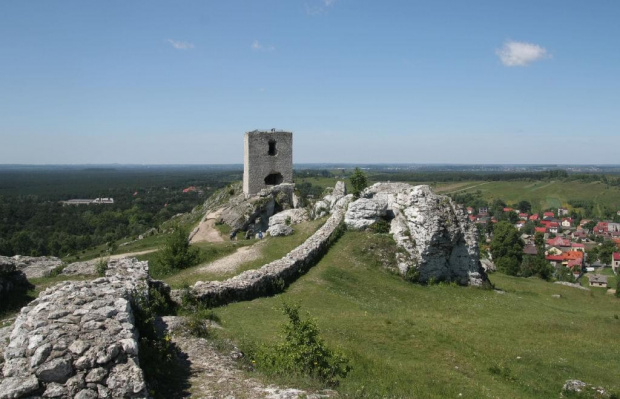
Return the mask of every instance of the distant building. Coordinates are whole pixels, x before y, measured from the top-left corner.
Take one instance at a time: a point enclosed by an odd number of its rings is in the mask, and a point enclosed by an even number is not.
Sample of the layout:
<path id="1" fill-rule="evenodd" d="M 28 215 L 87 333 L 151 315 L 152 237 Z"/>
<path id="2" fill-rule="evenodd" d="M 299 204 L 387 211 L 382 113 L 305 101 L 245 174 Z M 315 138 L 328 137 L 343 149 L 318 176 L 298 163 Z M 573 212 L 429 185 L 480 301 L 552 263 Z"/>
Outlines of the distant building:
<path id="1" fill-rule="evenodd" d="M 98 198 L 94 199 L 73 199 L 65 201 L 60 201 L 64 205 L 80 205 L 103 204 L 114 204 L 114 199 L 112 198 Z"/>
<path id="2" fill-rule="evenodd" d="M 593 275 L 589 276 L 589 284 L 590 286 L 599 287 L 604 287 L 606 288 L 608 284 L 607 280 L 607 276 L 595 274 L 596 275 Z"/>
<path id="3" fill-rule="evenodd" d="M 612 256 L 612 268 L 615 273 L 618 273 L 618 269 L 620 268 L 620 253 L 614 252 Z"/>
<path id="4" fill-rule="evenodd" d="M 558 217 L 565 216 L 569 214 L 569 213 L 568 209 L 564 208 L 558 208 Z"/>

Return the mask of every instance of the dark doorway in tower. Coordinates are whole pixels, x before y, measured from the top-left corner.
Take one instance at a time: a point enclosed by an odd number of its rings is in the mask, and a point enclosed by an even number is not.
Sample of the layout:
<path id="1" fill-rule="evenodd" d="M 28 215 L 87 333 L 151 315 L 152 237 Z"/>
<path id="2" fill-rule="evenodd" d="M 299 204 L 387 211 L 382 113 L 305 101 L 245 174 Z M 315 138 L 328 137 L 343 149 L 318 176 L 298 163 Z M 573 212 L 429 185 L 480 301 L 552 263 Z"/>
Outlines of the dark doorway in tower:
<path id="1" fill-rule="evenodd" d="M 278 185 L 282 183 L 283 182 L 283 178 L 282 174 L 278 173 L 272 173 L 267 176 L 264 180 L 265 184 L 268 185 Z"/>
<path id="2" fill-rule="evenodd" d="M 268 143 L 269 147 L 268 151 L 268 155 L 273 156 L 277 155 L 276 141 L 274 140 L 269 140 Z"/>

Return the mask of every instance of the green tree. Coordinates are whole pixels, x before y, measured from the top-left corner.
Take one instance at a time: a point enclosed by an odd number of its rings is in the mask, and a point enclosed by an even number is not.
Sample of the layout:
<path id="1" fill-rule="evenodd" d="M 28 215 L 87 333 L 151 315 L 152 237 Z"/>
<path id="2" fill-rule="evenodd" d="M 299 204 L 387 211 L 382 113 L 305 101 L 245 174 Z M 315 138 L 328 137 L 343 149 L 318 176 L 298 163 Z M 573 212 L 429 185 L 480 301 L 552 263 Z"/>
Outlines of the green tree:
<path id="1" fill-rule="evenodd" d="M 360 168 L 356 167 L 353 173 L 349 179 L 352 187 L 352 192 L 355 197 L 359 198 L 360 193 L 368 186 L 368 182 L 367 175 Z"/>
<path id="2" fill-rule="evenodd" d="M 163 247 L 157 254 L 157 260 L 162 267 L 167 271 L 178 270 L 193 266 L 199 261 L 199 253 L 198 249 L 190 247 L 187 230 L 177 227 L 166 241 Z"/>
<path id="3" fill-rule="evenodd" d="M 510 275 L 518 275 L 520 267 L 522 261 L 524 244 L 520 238 L 518 230 L 509 222 L 501 221 L 496 224 L 493 230 L 493 237 L 490 248 L 493 259 L 500 271 Z"/>
<path id="4" fill-rule="evenodd" d="M 528 213 L 531 211 L 532 207 L 531 203 L 529 201 L 523 200 L 517 204 L 517 208 L 522 212 L 524 213 Z"/>

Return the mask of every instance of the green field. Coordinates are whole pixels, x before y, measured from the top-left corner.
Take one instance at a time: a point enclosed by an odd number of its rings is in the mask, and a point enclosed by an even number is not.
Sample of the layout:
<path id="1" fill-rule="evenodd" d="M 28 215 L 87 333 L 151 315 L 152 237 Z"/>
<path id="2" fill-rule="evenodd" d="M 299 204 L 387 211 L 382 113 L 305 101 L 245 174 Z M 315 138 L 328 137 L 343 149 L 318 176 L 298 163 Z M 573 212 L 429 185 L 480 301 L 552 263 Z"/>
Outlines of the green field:
<path id="1" fill-rule="evenodd" d="M 599 182 L 586 183 L 577 181 L 507 181 L 499 182 L 473 182 L 451 183 L 439 183 L 433 186 L 437 193 L 445 194 L 459 192 L 471 192 L 480 191 L 484 199 L 490 202 L 495 199 L 501 199 L 510 204 L 515 204 L 522 200 L 527 200 L 532 204 L 533 210 L 539 212 L 545 209 L 563 207 L 571 209 L 568 200 L 590 200 L 596 205 L 595 212 L 599 215 L 604 208 L 620 210 L 620 188 L 606 185 Z"/>
<path id="2" fill-rule="evenodd" d="M 353 370 L 337 389 L 344 398 L 557 398 L 565 380 L 576 378 L 605 387 L 613 392 L 620 391 L 617 337 L 620 333 L 619 300 L 603 291 L 585 291 L 550 283 L 534 278 L 526 279 L 497 274 L 491 276 L 492 281 L 502 292 L 445 285 L 423 286 L 411 284 L 384 269 L 363 247 L 390 245 L 388 240 L 365 233 L 347 232 L 330 250 L 318 264 L 280 295 L 230 305 L 215 310 L 225 330 L 219 334 L 237 341 L 242 348 L 277 340 L 284 317 L 278 309 L 283 301 L 298 303 L 315 318 L 326 340 L 332 347 L 341 349 L 351 360 Z M 285 380 L 279 383 L 304 384 L 299 381 Z"/>

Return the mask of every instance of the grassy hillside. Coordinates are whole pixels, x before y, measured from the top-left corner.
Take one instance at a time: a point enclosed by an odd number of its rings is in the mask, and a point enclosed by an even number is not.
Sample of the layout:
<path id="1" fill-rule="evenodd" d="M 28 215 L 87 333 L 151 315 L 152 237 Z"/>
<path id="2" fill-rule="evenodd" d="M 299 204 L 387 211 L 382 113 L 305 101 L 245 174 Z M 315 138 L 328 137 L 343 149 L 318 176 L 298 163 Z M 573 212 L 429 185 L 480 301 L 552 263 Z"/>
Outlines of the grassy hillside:
<path id="1" fill-rule="evenodd" d="M 526 200 L 531 203 L 535 211 L 541 211 L 545 209 L 563 207 L 571 208 L 568 203 L 569 200 L 591 200 L 595 205 L 594 213 L 601 214 L 603 208 L 609 208 L 615 210 L 620 210 L 620 187 L 609 187 L 599 182 L 588 183 L 576 181 L 508 181 L 504 182 L 473 182 L 451 183 L 440 183 L 434 186 L 436 191 L 443 194 L 458 192 L 471 192 L 480 190 L 483 198 L 489 201 L 500 198 L 508 203 L 516 203 L 521 200 Z"/>
<path id="2" fill-rule="evenodd" d="M 620 388 L 617 338 L 620 332 L 618 299 L 599 291 L 584 291 L 532 279 L 514 278 L 499 274 L 491 276 L 494 284 L 505 292 L 450 286 L 421 286 L 408 283 L 383 268 L 376 249 L 390 245 L 390 238 L 361 233 L 347 232 L 331 249 L 319 263 L 281 295 L 228 305 L 216 311 L 225 329 L 223 333 L 245 346 L 277 340 L 284 317 L 278 309 L 283 301 L 298 303 L 316 319 L 323 335 L 331 346 L 340 348 L 350 357 L 353 370 L 337 389 L 344 397 L 391 398 L 557 398 L 566 379 L 577 378 L 619 392 Z"/>

